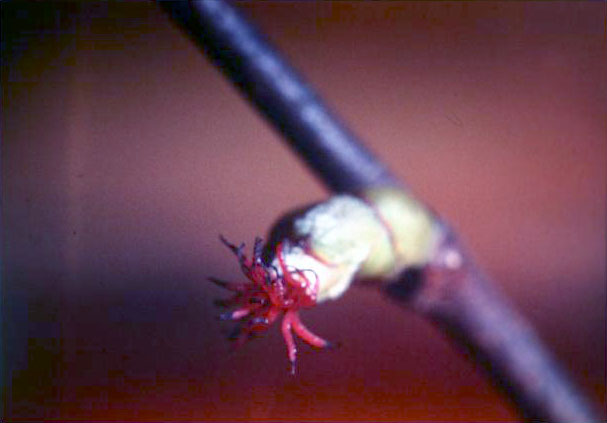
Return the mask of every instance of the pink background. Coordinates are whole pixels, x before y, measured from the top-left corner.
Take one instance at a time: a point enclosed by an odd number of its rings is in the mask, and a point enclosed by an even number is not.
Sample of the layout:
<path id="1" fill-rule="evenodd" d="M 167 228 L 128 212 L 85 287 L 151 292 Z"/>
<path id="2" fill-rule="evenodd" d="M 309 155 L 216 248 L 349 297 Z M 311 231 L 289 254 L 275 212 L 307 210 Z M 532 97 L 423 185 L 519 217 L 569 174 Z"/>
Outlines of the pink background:
<path id="1" fill-rule="evenodd" d="M 240 279 L 237 263 L 217 239 L 219 233 L 238 243 L 264 234 L 281 213 L 328 195 L 273 131 L 151 2 L 89 3 L 21 3 L 3 7 L 3 97 L 2 132 L 5 352 L 7 358 L 5 412 L 8 419 L 144 419 L 509 420 L 517 417 L 479 372 L 432 325 L 387 301 L 378 291 L 354 287 L 340 299 L 304 313 L 303 319 L 316 333 L 343 344 L 338 351 L 318 352 L 301 345 L 298 375 L 290 378 L 282 339 L 277 328 L 231 355 L 224 337 L 229 326 L 216 321 L 212 300 L 224 294 L 204 280 L 207 276 Z M 606 63 L 604 3 L 355 3 L 263 3 L 239 4 L 376 153 L 426 201 L 454 224 L 480 263 L 525 314 L 574 379 L 597 404 L 605 406 L 605 336 Z"/>

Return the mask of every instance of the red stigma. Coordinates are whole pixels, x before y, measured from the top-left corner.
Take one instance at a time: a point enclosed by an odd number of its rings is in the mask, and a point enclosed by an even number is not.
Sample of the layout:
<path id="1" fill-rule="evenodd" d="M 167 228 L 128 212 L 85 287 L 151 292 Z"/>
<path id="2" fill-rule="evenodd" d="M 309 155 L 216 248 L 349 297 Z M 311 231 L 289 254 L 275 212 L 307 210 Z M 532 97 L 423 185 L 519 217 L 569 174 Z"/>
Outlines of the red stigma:
<path id="1" fill-rule="evenodd" d="M 305 270 L 292 268 L 286 264 L 283 252 L 285 241 L 276 244 L 275 256 L 278 260 L 279 268 L 264 263 L 262 259 L 263 240 L 256 238 L 253 250 L 253 256 L 251 260 L 243 253 L 244 243 L 237 247 L 220 236 L 221 241 L 237 256 L 242 270 L 248 281 L 242 283 L 226 282 L 213 278 L 208 278 L 214 283 L 234 293 L 231 298 L 217 302 L 221 306 L 233 309 L 219 316 L 223 320 L 231 320 L 239 322 L 230 338 L 238 347 L 256 335 L 268 329 L 280 315 L 284 315 L 282 320 L 281 331 L 287 347 L 288 358 L 291 363 L 291 373 L 295 373 L 296 347 L 293 336 L 293 331 L 300 338 L 314 347 L 323 348 L 329 346 L 328 342 L 314 334 L 305 327 L 299 318 L 298 310 L 316 305 L 316 296 L 318 288 L 318 280 L 310 281 Z"/>

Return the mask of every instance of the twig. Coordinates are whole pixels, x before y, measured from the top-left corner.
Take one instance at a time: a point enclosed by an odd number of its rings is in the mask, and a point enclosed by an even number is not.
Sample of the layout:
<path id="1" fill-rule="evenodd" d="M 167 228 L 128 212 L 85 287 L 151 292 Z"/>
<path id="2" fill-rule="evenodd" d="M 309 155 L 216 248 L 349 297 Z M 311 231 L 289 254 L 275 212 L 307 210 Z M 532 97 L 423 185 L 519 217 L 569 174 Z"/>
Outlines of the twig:
<path id="1" fill-rule="evenodd" d="M 392 298 L 428 317 L 465 348 L 486 368 L 496 384 L 508 395 L 526 419 L 568 422 L 587 422 L 598 421 L 585 400 L 564 376 L 528 324 L 508 303 L 468 257 L 445 224 L 444 238 L 433 260 L 422 269 L 410 269 L 386 289 Z M 264 114 L 269 121 L 280 131 L 328 188 L 336 192 L 357 192 L 372 186 L 399 185 L 396 179 L 335 117 L 287 63 L 233 7 L 221 0 L 191 1 L 160 1 L 161 5 L 219 67 Z"/>
<path id="2" fill-rule="evenodd" d="M 161 5 L 187 32 L 234 84 L 248 97 L 276 128 L 284 134 L 286 139 L 330 190 L 337 192 L 355 192 L 364 187 L 384 185 L 397 185 L 396 179 L 337 119 L 285 61 L 233 7 L 221 1 L 160 1 Z"/>
<path id="3" fill-rule="evenodd" d="M 405 272 L 394 284 L 387 286 L 388 293 L 401 304 L 410 307 L 431 320 L 444 330 L 485 369 L 498 389 L 504 392 L 518 408 L 525 420 L 559 422 L 594 422 L 599 420 L 581 395 L 568 380 L 525 319 L 512 307 L 504 296 L 478 268 L 463 249 L 461 244 L 450 231 L 446 229 L 446 234 L 432 262 L 423 269 L 412 269 Z"/>

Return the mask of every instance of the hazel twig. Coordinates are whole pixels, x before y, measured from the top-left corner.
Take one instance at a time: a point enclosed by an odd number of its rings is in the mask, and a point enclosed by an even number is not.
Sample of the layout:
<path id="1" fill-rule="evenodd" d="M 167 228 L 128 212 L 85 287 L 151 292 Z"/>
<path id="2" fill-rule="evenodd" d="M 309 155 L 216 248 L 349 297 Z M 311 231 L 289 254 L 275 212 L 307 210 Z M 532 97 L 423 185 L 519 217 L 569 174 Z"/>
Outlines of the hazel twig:
<path id="1" fill-rule="evenodd" d="M 271 47 L 258 31 L 226 2 L 212 1 L 161 1 L 160 4 L 255 106 L 261 111 L 274 127 L 284 134 L 286 140 L 316 173 L 320 180 L 333 192 L 354 192 L 369 186 L 396 185 L 397 180 L 328 109 L 311 89 L 276 50 Z"/>
<path id="2" fill-rule="evenodd" d="M 395 301 L 424 315 L 471 353 L 475 360 L 485 367 L 499 388 L 506 393 L 526 419 L 567 422 L 592 422 L 598 420 L 584 398 L 567 379 L 529 325 L 471 260 L 446 224 L 433 215 L 436 226 L 440 228 L 440 241 L 423 267 L 406 267 L 386 291 Z M 357 193 L 379 186 L 403 186 L 328 109 L 279 54 L 230 4 L 220 0 L 201 1 L 160 1 L 161 5 L 226 75 L 284 136 L 289 143 L 331 191 Z"/>

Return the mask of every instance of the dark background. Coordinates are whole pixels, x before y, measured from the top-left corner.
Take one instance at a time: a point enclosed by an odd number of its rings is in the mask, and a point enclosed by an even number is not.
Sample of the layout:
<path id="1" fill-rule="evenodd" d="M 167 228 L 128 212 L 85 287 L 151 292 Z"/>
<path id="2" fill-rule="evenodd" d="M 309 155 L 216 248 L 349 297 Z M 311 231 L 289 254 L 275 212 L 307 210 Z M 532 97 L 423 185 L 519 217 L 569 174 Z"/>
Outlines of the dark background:
<path id="1" fill-rule="evenodd" d="M 475 368 L 435 328 L 412 313 L 398 308 L 373 289 L 351 288 L 342 298 L 304 313 L 303 318 L 316 333 L 343 344 L 338 351 L 318 352 L 302 345 L 297 377 L 289 376 L 284 346 L 277 328 L 231 355 L 224 334 L 228 327 L 216 321 L 212 299 L 224 295 L 204 277 L 241 278 L 235 259 L 216 239 L 220 232 L 236 242 L 264 234 L 280 214 L 297 206 L 325 198 L 328 194 L 258 115 L 154 5 L 148 2 L 2 3 L 2 164 L 4 411 L 6 419 L 172 419 L 509 420 L 517 417 Z M 281 3 L 239 4 L 376 153 L 426 201 L 453 223 L 482 265 L 526 315 L 575 380 L 598 405 L 605 405 L 605 329 L 606 69 L 604 3 Z"/>

